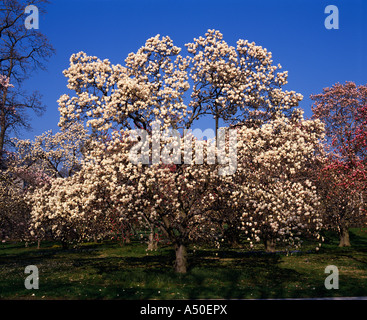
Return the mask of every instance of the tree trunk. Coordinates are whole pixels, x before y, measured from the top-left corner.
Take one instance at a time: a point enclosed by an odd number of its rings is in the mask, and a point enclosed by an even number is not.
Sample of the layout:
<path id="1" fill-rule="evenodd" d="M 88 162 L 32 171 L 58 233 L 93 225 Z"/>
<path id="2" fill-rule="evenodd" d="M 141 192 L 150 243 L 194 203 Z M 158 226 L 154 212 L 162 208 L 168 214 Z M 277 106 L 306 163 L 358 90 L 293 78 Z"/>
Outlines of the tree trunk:
<path id="1" fill-rule="evenodd" d="M 148 246 L 147 250 L 151 251 L 156 250 L 157 250 L 157 243 L 154 239 L 154 232 L 152 229 L 149 235 L 148 242 Z"/>
<path id="2" fill-rule="evenodd" d="M 128 235 L 126 235 L 125 238 L 125 242 L 126 244 L 130 244 L 131 242 L 130 236 Z"/>
<path id="3" fill-rule="evenodd" d="M 176 254 L 175 266 L 175 271 L 178 273 L 186 273 L 187 271 L 187 253 L 185 245 L 181 244 L 177 244 L 175 248 Z"/>
<path id="4" fill-rule="evenodd" d="M 349 236 L 349 231 L 347 227 L 344 226 L 340 228 L 339 237 L 340 241 L 339 243 L 339 247 L 349 247 L 351 246 Z"/>
<path id="5" fill-rule="evenodd" d="M 273 252 L 277 251 L 275 249 L 276 243 L 275 239 L 267 237 L 267 238 L 264 239 L 264 244 L 266 253 L 267 252 Z"/>
<path id="6" fill-rule="evenodd" d="M 69 246 L 67 241 L 61 241 L 62 247 L 62 249 L 66 250 L 66 248 L 67 250 Z"/>
<path id="7" fill-rule="evenodd" d="M 41 242 L 42 241 L 38 239 L 37 242 L 37 249 L 40 249 Z"/>
<path id="8" fill-rule="evenodd" d="M 0 127 L 1 127 L 0 132 L 0 164 L 2 163 L 3 157 L 3 153 L 5 137 L 5 125 L 1 120 Z M 3 116 L 5 117 L 5 115 L 0 115 Z"/>
<path id="9" fill-rule="evenodd" d="M 237 228 L 233 226 L 229 226 L 224 232 L 224 236 L 227 240 L 229 245 L 233 247 L 239 247 L 240 243 L 239 238 L 239 234 Z"/>
<path id="10" fill-rule="evenodd" d="M 3 157 L 2 158 L 3 153 L 5 138 L 6 129 L 5 106 L 7 92 L 7 88 L 4 88 L 3 93 L 0 109 L 0 162 L 2 161 Z"/>

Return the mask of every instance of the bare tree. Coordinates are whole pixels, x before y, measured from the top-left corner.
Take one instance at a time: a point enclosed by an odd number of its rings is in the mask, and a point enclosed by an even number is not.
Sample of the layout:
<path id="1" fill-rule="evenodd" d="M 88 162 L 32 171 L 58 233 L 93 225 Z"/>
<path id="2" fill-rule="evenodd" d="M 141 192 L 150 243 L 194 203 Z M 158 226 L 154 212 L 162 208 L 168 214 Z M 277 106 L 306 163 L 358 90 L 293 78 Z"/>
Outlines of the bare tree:
<path id="1" fill-rule="evenodd" d="M 30 129 L 29 116 L 29 110 L 35 111 L 36 115 L 41 115 L 44 110 L 44 107 L 41 102 L 41 96 L 39 92 L 28 93 L 21 89 L 24 81 L 30 77 L 33 71 L 45 68 L 45 63 L 55 50 L 44 35 L 38 29 L 26 29 L 24 22 L 26 17 L 25 10 L 26 6 L 31 4 L 36 6 L 40 14 L 44 13 L 44 5 L 48 2 L 44 0 L 25 1 L 11 0 L 2 0 L 0 3 L 0 74 L 3 80 L 0 85 L 0 163 L 4 158 L 4 152 L 6 144 L 9 143 L 9 132 L 17 132 L 21 129 Z"/>

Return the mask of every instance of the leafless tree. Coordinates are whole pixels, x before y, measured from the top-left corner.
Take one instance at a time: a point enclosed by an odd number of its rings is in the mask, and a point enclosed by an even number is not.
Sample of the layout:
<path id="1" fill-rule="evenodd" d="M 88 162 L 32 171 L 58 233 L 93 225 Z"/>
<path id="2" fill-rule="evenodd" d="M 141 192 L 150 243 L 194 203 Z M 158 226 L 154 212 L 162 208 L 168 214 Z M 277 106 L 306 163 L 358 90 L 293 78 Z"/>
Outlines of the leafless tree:
<path id="1" fill-rule="evenodd" d="M 45 69 L 45 64 L 55 51 L 46 36 L 36 29 L 27 29 L 24 23 L 27 16 L 24 9 L 29 5 L 35 5 L 38 9 L 40 15 L 45 13 L 44 7 L 47 1 L 43 0 L 26 1 L 20 0 L 0 0 L 0 74 L 3 80 L 8 82 L 8 86 L 0 83 L 0 164 L 4 159 L 4 153 L 6 146 L 9 142 L 9 133 L 24 129 L 30 129 L 30 116 L 29 111 L 33 111 L 37 115 L 41 115 L 45 108 L 41 101 L 41 94 L 37 91 L 29 93 L 22 89 L 24 81 L 30 77 L 35 70 L 41 69 Z"/>

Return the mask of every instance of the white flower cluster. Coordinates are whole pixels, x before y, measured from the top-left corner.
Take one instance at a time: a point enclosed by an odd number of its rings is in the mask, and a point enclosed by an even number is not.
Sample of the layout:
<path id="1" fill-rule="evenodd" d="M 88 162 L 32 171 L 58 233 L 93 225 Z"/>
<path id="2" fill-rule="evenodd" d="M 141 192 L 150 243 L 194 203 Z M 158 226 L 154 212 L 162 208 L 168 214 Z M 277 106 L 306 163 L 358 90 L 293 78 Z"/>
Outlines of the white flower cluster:
<path id="1" fill-rule="evenodd" d="M 1 86 L 0 88 L 5 88 L 14 87 L 10 82 L 10 81 L 9 77 L 0 74 L 0 86 Z"/>
<path id="2" fill-rule="evenodd" d="M 321 204 L 315 185 L 309 179 L 310 175 L 308 171 L 320 150 L 321 142 L 324 137 L 324 125 L 318 120 L 303 120 L 302 112 L 296 110 L 291 119 L 283 117 L 278 118 L 258 128 L 249 128 L 243 127 L 238 129 L 238 166 L 236 174 L 231 177 L 227 178 L 230 192 L 227 196 L 230 209 L 239 213 L 237 220 L 238 225 L 248 236 L 251 241 L 257 241 L 268 239 L 287 242 L 295 245 L 301 234 L 307 232 L 317 234 L 322 226 L 322 221 L 319 208 Z"/>
<path id="3" fill-rule="evenodd" d="M 321 222 L 317 208 L 319 201 L 315 186 L 307 178 L 307 166 L 311 164 L 314 155 L 317 151 L 323 134 L 323 127 L 320 121 L 303 120 L 301 114 L 290 119 L 286 118 L 278 118 L 257 129 L 244 127 L 237 127 L 238 153 L 238 169 L 231 177 L 218 174 L 221 164 L 209 163 L 195 164 L 195 158 L 203 156 L 193 151 L 193 164 L 178 164 L 161 162 L 153 164 L 131 163 L 130 158 L 130 151 L 134 144 L 131 140 L 128 131 L 114 132 L 109 140 L 104 143 L 95 141 L 91 150 L 83 163 L 82 170 L 67 179 L 58 178 L 32 195 L 34 231 L 47 225 L 52 225 L 52 231 L 62 238 L 66 230 L 72 229 L 81 239 L 106 233 L 110 227 L 109 222 L 115 220 L 156 226 L 162 229 L 171 240 L 188 242 L 197 239 L 215 239 L 220 236 L 223 215 L 232 215 L 234 219 L 251 240 L 258 241 L 266 235 L 281 240 L 286 240 L 293 244 L 298 238 L 300 233 L 308 230 L 318 232 Z M 204 158 L 208 155 L 209 145 L 204 142 Z M 166 149 L 168 142 L 161 144 L 161 152 Z M 183 140 L 181 146 L 181 156 L 185 153 Z"/>
<path id="4" fill-rule="evenodd" d="M 73 230 L 76 236 L 82 239 L 108 232 L 112 220 L 143 223 L 160 227 L 168 234 L 173 235 L 173 229 L 180 231 L 180 237 L 187 239 L 211 236 L 214 227 L 209 213 L 215 202 L 214 191 L 219 184 L 218 168 L 213 170 L 213 166 L 208 164 L 192 165 L 179 165 L 159 163 L 153 165 L 133 164 L 130 160 L 130 150 L 133 145 L 129 138 L 128 132 L 119 132 L 115 131 L 109 141 L 104 144 L 95 142 L 91 151 L 83 163 L 83 169 L 71 177 L 54 179 L 51 184 L 37 190 L 31 196 L 33 224 L 33 234 L 41 234 L 45 232 L 44 226 L 51 226 L 53 232 L 56 237 L 66 240 L 70 233 L 65 230 Z M 207 153 L 207 148 L 203 148 L 204 157 Z M 182 156 L 185 151 L 182 143 Z M 161 152 L 166 147 L 163 143 Z M 194 151 L 193 160 L 197 156 Z"/>
<path id="5" fill-rule="evenodd" d="M 54 134 L 51 129 L 39 136 L 35 137 L 34 141 L 18 139 L 14 137 L 13 141 L 16 151 L 17 159 L 13 167 L 18 169 L 25 168 L 34 170 L 38 170 L 48 177 L 62 177 L 69 176 L 80 169 L 83 153 L 87 146 L 88 141 L 90 137 L 87 131 L 81 123 L 72 123 L 68 128 Z"/>
<path id="6" fill-rule="evenodd" d="M 62 127 L 67 126 L 70 121 L 79 120 L 86 120 L 87 125 L 98 130 L 107 130 L 112 127 L 123 128 L 137 126 L 141 128 L 154 120 L 161 120 L 164 126 L 173 126 L 181 122 L 186 113 L 186 106 L 183 102 L 183 94 L 189 87 L 187 74 L 185 70 L 188 62 L 178 54 L 180 49 L 174 46 L 170 38 L 157 36 L 147 40 L 146 44 L 135 53 L 130 53 L 125 61 L 125 66 L 119 65 L 113 65 L 106 59 L 102 61 L 96 57 L 80 52 L 71 56 L 69 69 L 65 70 L 64 74 L 68 79 L 68 88 L 76 92 L 74 98 L 66 94 L 60 97 L 59 101 L 60 120 L 59 125 Z"/>
<path id="7" fill-rule="evenodd" d="M 228 45 L 219 31 L 210 30 L 203 36 L 186 45 L 190 57 L 183 57 L 170 38 L 157 36 L 149 39 L 137 52 L 128 54 L 124 65 L 116 65 L 81 52 L 70 57 L 70 67 L 63 72 L 68 79 L 68 88 L 75 92 L 74 96 L 64 95 L 59 98 L 60 126 L 66 128 L 76 121 L 92 127 L 95 138 L 79 172 L 67 178 L 58 178 L 31 195 L 34 234 L 46 232 L 46 225 L 57 237 L 65 239 L 74 236 L 81 238 L 105 234 L 111 227 L 111 220 L 158 227 L 174 242 L 181 243 L 207 238 L 218 240 L 224 221 L 229 221 L 243 230 L 252 242 L 267 237 L 295 243 L 302 231 L 317 232 L 321 226 L 317 210 L 319 202 L 314 185 L 308 178 L 307 171 L 318 151 L 320 141 L 323 137 L 323 127 L 320 121 L 304 120 L 301 110 L 290 111 L 303 98 L 299 93 L 281 90 L 287 82 L 287 72 L 280 72 L 281 66 L 273 66 L 272 54 L 264 48 L 240 39 L 236 48 Z M 129 138 L 130 129 L 144 129 L 147 133 L 155 129 L 150 126 L 157 120 L 164 129 L 191 125 L 191 120 L 207 113 L 241 124 L 236 127 L 237 133 L 237 168 L 232 175 L 224 176 L 219 173 L 224 165 L 219 161 L 195 161 L 214 155 L 207 142 L 194 142 L 204 144 L 203 154 L 193 147 L 192 163 L 153 161 L 152 148 L 146 149 L 149 161 L 145 165 L 130 158 L 134 141 Z M 182 136 L 179 144 L 167 139 L 159 145 L 160 155 L 169 160 L 171 148 L 180 146 L 180 159 L 185 157 L 185 142 Z M 190 103 L 184 104 L 184 95 L 189 89 L 189 80 L 193 83 Z M 108 129 L 116 129 L 107 140 Z M 231 146 L 227 138 L 225 147 L 229 150 Z M 246 120 L 254 120 L 258 125 L 249 124 Z M 149 147 L 157 142 L 148 139 Z M 220 150 L 216 149 L 214 154 L 220 156 Z"/>
<path id="8" fill-rule="evenodd" d="M 204 37 L 200 37 L 193 42 L 186 45 L 191 56 L 190 61 L 190 75 L 194 83 L 190 106 L 195 110 L 201 110 L 202 113 L 206 113 L 210 110 L 212 114 L 218 114 L 225 120 L 235 121 L 256 120 L 253 114 L 249 114 L 252 110 L 259 111 L 263 109 L 264 113 L 257 113 L 259 120 L 268 120 L 276 112 L 289 110 L 297 105 L 304 97 L 293 91 L 284 91 L 280 88 L 287 83 L 288 71 L 280 72 L 281 66 L 273 66 L 272 54 L 266 49 L 244 40 L 238 40 L 236 48 L 228 45 L 223 39 L 223 35 L 219 31 L 213 30 L 208 30 Z"/>

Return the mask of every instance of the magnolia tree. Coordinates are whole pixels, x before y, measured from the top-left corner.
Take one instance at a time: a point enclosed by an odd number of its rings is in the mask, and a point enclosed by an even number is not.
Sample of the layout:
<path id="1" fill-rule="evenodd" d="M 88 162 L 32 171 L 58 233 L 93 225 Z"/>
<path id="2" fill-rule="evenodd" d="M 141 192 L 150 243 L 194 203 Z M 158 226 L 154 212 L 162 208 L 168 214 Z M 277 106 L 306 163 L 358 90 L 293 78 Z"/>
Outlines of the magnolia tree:
<path id="1" fill-rule="evenodd" d="M 240 121 L 255 123 L 261 123 L 270 119 L 280 112 L 287 113 L 301 101 L 303 96 L 293 91 L 286 91 L 281 88 L 287 84 L 288 71 L 280 71 L 281 65 L 274 66 L 271 51 L 244 40 L 238 40 L 236 48 L 228 45 L 219 31 L 209 30 L 204 36 L 186 45 L 188 54 L 185 58 L 180 54 L 181 48 L 175 47 L 171 38 L 156 36 L 151 38 L 135 53 L 129 53 L 124 65 L 113 64 L 107 59 L 101 60 L 94 56 L 89 56 L 83 52 L 71 55 L 70 66 L 64 73 L 68 80 L 68 88 L 76 93 L 72 95 L 62 95 L 59 100 L 60 120 L 59 125 L 63 127 L 68 125 L 70 121 L 84 121 L 97 132 L 102 133 L 111 128 L 137 128 L 152 129 L 148 126 L 155 120 L 160 120 L 164 128 L 191 127 L 194 121 L 203 115 L 210 114 L 216 119 L 216 132 L 220 118 L 235 124 Z M 185 93 L 190 94 L 190 101 L 183 100 Z M 189 82 L 192 86 L 190 92 Z"/>
<path id="2" fill-rule="evenodd" d="M 204 114 L 211 114 L 215 120 L 215 127 L 217 132 L 220 119 L 231 123 L 244 122 L 248 125 L 258 125 L 274 117 L 278 112 L 289 113 L 293 107 L 296 107 L 303 97 L 294 91 L 281 90 L 283 86 L 287 84 L 288 71 L 281 71 L 282 65 L 273 66 L 272 53 L 264 48 L 246 40 L 238 40 L 235 47 L 228 45 L 223 39 L 223 35 L 217 30 L 208 30 L 204 37 L 200 37 L 193 42 L 186 45 L 189 53 L 190 70 L 190 77 L 193 83 L 190 105 L 191 113 L 186 125 L 190 126 L 195 119 Z"/>
<path id="3" fill-rule="evenodd" d="M 9 153 L 7 157 L 7 169 L 0 172 L 0 217 L 1 233 L 3 238 L 14 240 L 32 240 L 29 231 L 31 217 L 30 213 L 31 207 L 27 200 L 28 195 L 34 188 L 38 188 L 50 182 L 50 178 L 45 173 L 38 168 L 32 168 L 31 170 L 27 170 L 14 166 L 14 153 Z"/>
<path id="4" fill-rule="evenodd" d="M 153 226 L 158 228 L 174 243 L 176 252 L 175 271 L 187 272 L 187 245 L 201 241 L 218 241 L 223 235 L 223 222 L 228 221 L 227 212 L 234 212 L 241 228 L 252 241 L 264 240 L 269 250 L 274 241 L 286 241 L 292 245 L 296 244 L 300 234 L 308 232 L 318 235 L 321 223 L 317 208 L 319 201 L 315 186 L 307 178 L 306 172 L 318 150 L 323 127 L 320 121 L 306 121 L 296 112 L 292 119 L 278 118 L 258 129 L 242 126 L 231 130 L 227 139 L 223 139 L 222 150 L 209 141 L 198 141 L 190 135 L 183 137 L 178 134 L 157 136 L 139 133 L 141 143 L 135 144 L 136 131 L 117 131 L 112 134 L 112 139 L 104 143 L 96 142 L 84 162 L 82 170 L 71 177 L 64 179 L 60 178 L 53 180 L 52 184 L 36 191 L 32 196 L 33 206 L 32 214 L 35 232 L 44 225 L 43 220 L 52 221 L 52 229 L 58 236 L 85 239 L 96 235 L 105 236 L 112 219 L 130 223 L 138 221 L 141 226 Z M 144 148 L 149 145 L 159 148 Z M 64 232 L 67 224 L 69 233 Z"/>
<path id="5" fill-rule="evenodd" d="M 67 128 L 62 129 L 60 132 L 53 134 L 52 130 L 46 132 L 39 136 L 35 137 L 34 141 L 18 139 L 14 137 L 13 142 L 16 151 L 12 158 L 12 166 L 14 171 L 25 179 L 26 175 L 29 173 L 39 172 L 42 176 L 46 176 L 50 178 L 63 177 L 71 176 L 81 168 L 81 161 L 88 148 L 90 137 L 87 131 L 81 123 L 73 123 Z"/>
<path id="6" fill-rule="evenodd" d="M 189 148 L 188 137 L 171 137 L 160 143 L 157 150 L 142 150 L 143 156 L 149 160 L 149 164 L 144 164 L 142 158 L 134 150 L 132 140 L 134 136 L 124 131 L 114 131 L 111 139 L 103 144 L 97 142 L 85 161 L 81 171 L 66 179 L 56 178 L 50 185 L 36 191 L 32 196 L 33 208 L 32 212 L 34 233 L 43 228 L 45 218 L 52 221 L 52 228 L 59 237 L 66 235 L 63 229 L 66 223 L 78 238 L 85 239 L 97 233 L 105 235 L 111 221 L 117 219 L 123 222 L 139 222 L 141 226 L 158 227 L 175 246 L 176 252 L 175 270 L 179 272 L 186 272 L 187 267 L 186 254 L 186 247 L 189 243 L 209 239 L 217 239 L 220 234 L 220 225 L 217 220 L 218 214 L 213 213 L 219 210 L 216 199 L 220 188 L 220 173 L 226 169 L 226 165 L 213 163 L 213 151 L 215 159 L 215 146 L 196 140 L 190 135 L 193 149 Z M 153 161 L 155 151 L 164 155 L 163 160 Z M 153 136 L 146 136 L 145 143 L 152 144 Z M 186 162 L 172 160 L 182 158 L 186 158 Z M 203 161 L 209 158 L 211 162 Z"/>
<path id="7" fill-rule="evenodd" d="M 319 232 L 322 225 L 321 217 L 318 209 L 320 202 L 314 183 L 310 180 L 308 171 L 312 167 L 317 155 L 320 151 L 320 142 L 323 138 L 323 124 L 319 121 L 304 120 L 300 110 L 296 110 L 291 118 L 279 117 L 258 128 L 238 127 L 238 142 L 237 146 L 238 160 L 237 170 L 235 174 L 226 178 L 230 186 L 230 192 L 227 196 L 228 207 L 237 222 L 238 227 L 244 231 L 251 243 L 263 240 L 267 251 L 274 251 L 276 242 L 285 242 L 292 246 L 300 245 L 300 234 L 310 234 L 319 237 Z"/>
<path id="8" fill-rule="evenodd" d="M 137 127 L 147 129 L 151 121 L 160 119 L 165 127 L 174 126 L 181 122 L 186 113 L 187 106 L 183 102 L 183 95 L 189 87 L 186 69 L 187 63 L 186 59 L 179 55 L 180 49 L 174 45 L 169 37 L 162 38 L 158 35 L 147 40 L 146 44 L 135 53 L 129 54 L 125 61 L 125 66 L 112 64 L 106 59 L 102 61 L 94 56 L 89 56 L 83 52 L 71 55 L 69 69 L 65 70 L 64 74 L 68 79 L 68 89 L 75 91 L 75 96 L 63 95 L 59 100 L 60 121 L 59 125 L 64 128 L 71 121 L 82 120 L 96 132 L 101 133 L 111 128 L 116 129 Z"/>
<path id="9" fill-rule="evenodd" d="M 327 138 L 325 147 L 329 154 L 328 159 L 321 168 L 319 172 L 319 179 L 320 193 L 323 193 L 325 225 L 338 231 L 341 246 L 350 246 L 348 228 L 353 225 L 362 226 L 366 224 L 365 204 L 366 200 L 367 164 L 367 86 L 358 86 L 351 81 L 344 84 L 337 83 L 330 88 L 324 88 L 323 93 L 311 96 L 314 101 L 313 109 L 314 117 L 322 120 L 325 124 Z"/>
<path id="10" fill-rule="evenodd" d="M 7 166 L 8 165 L 6 174 L 14 181 L 20 181 L 22 184 L 22 195 L 25 199 L 31 197 L 35 189 L 43 188 L 49 189 L 52 182 L 55 178 L 61 178 L 71 176 L 81 169 L 81 162 L 88 147 L 89 141 L 89 135 L 81 123 L 74 123 L 68 128 L 54 134 L 50 131 L 36 137 L 34 141 L 27 140 L 13 139 L 15 152 L 8 156 Z M 43 232 L 33 234 L 39 241 L 47 235 L 51 228 L 50 221 L 43 220 Z"/>
<path id="11" fill-rule="evenodd" d="M 355 166 L 350 166 L 337 160 L 330 156 L 322 160 L 319 166 L 315 167 L 316 171 L 318 191 L 322 200 L 322 205 L 323 223 L 325 228 L 338 231 L 340 240 L 339 247 L 350 246 L 349 231 L 349 227 L 354 226 L 362 227 L 366 225 L 367 220 L 365 203 L 366 177 L 366 167 L 362 164 Z"/>
<path id="12" fill-rule="evenodd" d="M 54 239 L 61 241 L 64 247 L 67 247 L 70 242 L 83 240 L 94 239 L 102 233 L 103 223 L 108 217 L 108 210 L 103 208 L 108 206 L 93 201 L 108 202 L 104 192 L 104 184 L 101 180 L 99 184 L 92 185 L 95 189 L 86 190 L 86 184 L 83 180 L 82 173 L 79 172 L 71 177 L 53 179 L 50 184 L 47 184 L 28 195 L 28 200 L 32 207 L 31 218 L 31 235 L 39 239 L 48 234 Z M 81 206 L 85 203 L 91 207 L 83 211 Z"/>
<path id="13" fill-rule="evenodd" d="M 223 234 L 223 225 L 238 218 L 250 238 L 295 239 L 299 231 L 313 226 L 318 231 L 318 218 L 313 216 L 313 205 L 318 203 L 312 184 L 302 175 L 316 150 L 316 142 L 321 135 L 318 121 L 308 122 L 295 112 L 291 120 L 285 119 L 303 97 L 293 91 L 284 91 L 281 87 L 287 83 L 287 72 L 279 72 L 280 66 L 273 66 L 270 52 L 248 41 L 238 40 L 236 49 L 227 45 L 218 31 L 209 30 L 206 34 L 187 46 L 189 56 L 183 57 L 170 38 L 157 36 L 149 39 L 136 53 L 129 54 L 123 66 L 82 53 L 72 55 L 69 68 L 63 72 L 73 93 L 59 98 L 60 126 L 65 130 L 75 123 L 84 123 L 91 128 L 94 140 L 86 158 L 82 162 L 80 171 L 69 177 L 59 177 L 31 194 L 33 233 L 43 232 L 45 221 L 50 222 L 52 232 L 62 240 L 85 239 L 108 232 L 111 221 L 125 223 L 138 223 L 147 228 L 159 228 L 174 243 L 176 250 L 175 270 L 184 273 L 187 269 L 186 247 L 189 243 L 207 239 L 211 241 L 218 240 Z M 195 120 L 204 114 L 212 114 L 216 120 L 216 143 L 195 140 L 184 128 L 189 129 Z M 223 134 L 218 128 L 219 119 L 242 124 Z M 157 134 L 154 124 L 159 124 L 163 134 Z M 191 93 L 189 83 L 193 83 Z M 192 99 L 187 102 L 184 97 Z"/>
<path id="14" fill-rule="evenodd" d="M 0 171 L 0 238 L 2 241 L 11 240 L 29 240 L 29 232 L 30 214 L 31 208 L 25 199 L 25 192 L 21 180 L 15 180 L 8 174 Z"/>

